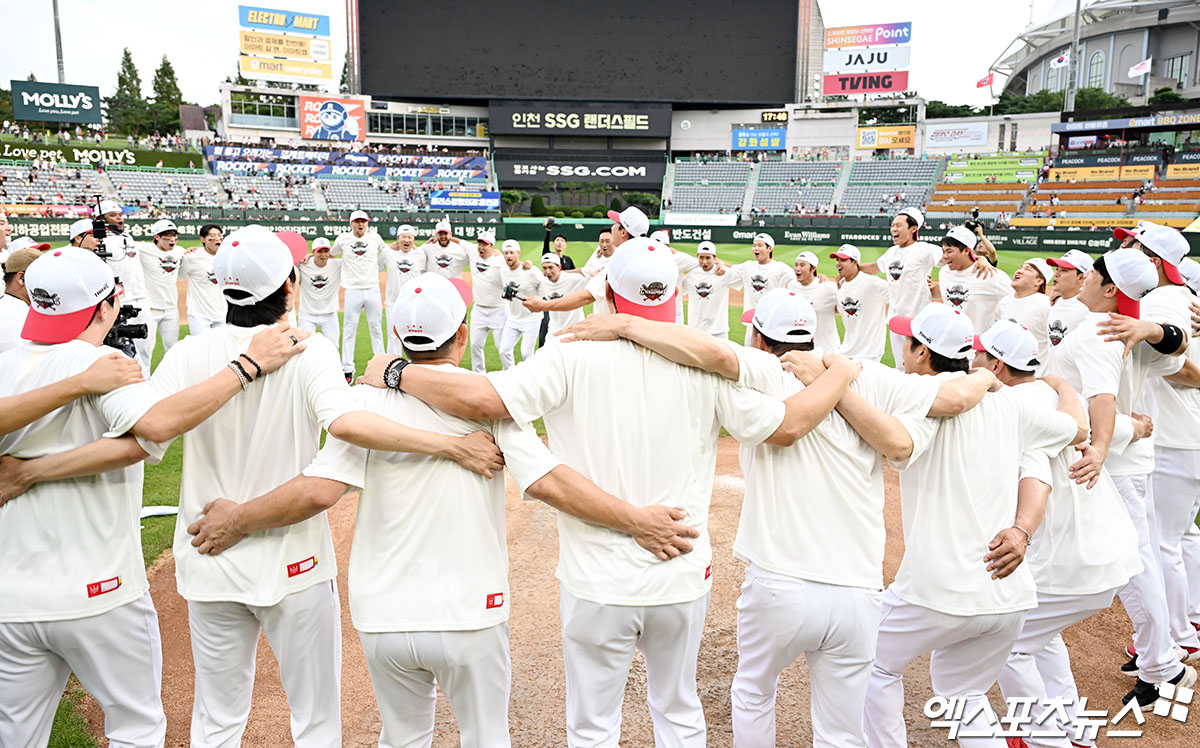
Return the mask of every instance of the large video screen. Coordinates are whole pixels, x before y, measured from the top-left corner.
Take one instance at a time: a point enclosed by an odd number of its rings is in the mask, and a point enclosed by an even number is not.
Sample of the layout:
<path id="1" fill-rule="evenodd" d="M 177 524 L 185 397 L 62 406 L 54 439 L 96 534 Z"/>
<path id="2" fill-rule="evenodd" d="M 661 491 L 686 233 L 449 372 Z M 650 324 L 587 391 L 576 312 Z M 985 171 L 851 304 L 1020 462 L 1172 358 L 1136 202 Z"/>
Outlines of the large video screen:
<path id="1" fill-rule="evenodd" d="M 358 0 L 362 92 L 375 97 L 422 100 L 441 99 L 522 99 L 771 105 L 791 102 L 795 97 L 798 4 L 796 0 L 691 0 L 687 2 L 618 0 L 600 3 L 575 0 L 546 4 L 514 4 L 477 0 L 438 2 L 406 0 Z"/>

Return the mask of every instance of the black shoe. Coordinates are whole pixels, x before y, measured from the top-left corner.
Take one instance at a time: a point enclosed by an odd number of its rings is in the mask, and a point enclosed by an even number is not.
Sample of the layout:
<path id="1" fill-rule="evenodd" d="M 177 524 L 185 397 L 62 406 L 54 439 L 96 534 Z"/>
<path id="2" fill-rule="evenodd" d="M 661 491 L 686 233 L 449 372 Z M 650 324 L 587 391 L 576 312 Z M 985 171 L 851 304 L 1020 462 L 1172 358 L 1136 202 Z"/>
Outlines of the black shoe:
<path id="1" fill-rule="evenodd" d="M 1133 689 L 1122 698 L 1122 705 L 1127 704 L 1132 700 L 1136 698 L 1140 707 L 1144 708 L 1152 706 L 1159 698 L 1158 690 L 1155 684 L 1149 683 L 1143 680 L 1139 677 Z"/>
<path id="2" fill-rule="evenodd" d="M 1137 662 L 1137 657 L 1136 656 L 1129 658 L 1129 661 L 1122 665 L 1120 669 L 1123 674 L 1134 677 L 1137 677 L 1140 671 Z"/>
<path id="3" fill-rule="evenodd" d="M 353 384 L 354 376 L 354 372 L 344 372 L 345 379 L 348 384 Z"/>

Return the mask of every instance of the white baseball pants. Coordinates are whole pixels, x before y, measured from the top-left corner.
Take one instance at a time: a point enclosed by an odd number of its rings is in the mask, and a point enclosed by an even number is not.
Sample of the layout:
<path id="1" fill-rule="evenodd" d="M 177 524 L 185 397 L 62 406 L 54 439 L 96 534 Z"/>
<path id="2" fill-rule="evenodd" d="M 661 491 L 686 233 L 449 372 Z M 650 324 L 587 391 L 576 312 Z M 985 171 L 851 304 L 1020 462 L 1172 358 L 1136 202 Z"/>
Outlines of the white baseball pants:
<path id="1" fill-rule="evenodd" d="M 177 309 L 160 310 L 152 309 L 149 312 L 149 345 L 152 352 L 155 346 L 155 336 L 160 336 L 163 342 L 164 352 L 169 351 L 179 340 L 179 314 Z"/>
<path id="2" fill-rule="evenodd" d="M 310 332 L 315 332 L 319 329 L 322 335 L 331 341 L 336 349 L 339 344 L 340 330 L 337 312 L 326 314 L 311 314 L 301 311 L 298 317 L 298 327 Z"/>
<path id="3" fill-rule="evenodd" d="M 378 744 L 380 748 L 413 748 L 431 746 L 434 731 L 437 688 L 441 688 L 449 702 L 460 732 L 461 746 L 465 748 L 506 748 L 510 746 L 508 708 L 510 685 L 509 626 L 505 623 L 481 630 L 416 632 L 359 633 L 382 719 L 382 729 Z"/>
<path id="4" fill-rule="evenodd" d="M 0 747 L 31 748 L 48 745 L 54 716 L 71 672 L 97 701 L 105 714 L 105 733 L 111 748 L 161 748 L 167 726 L 161 700 L 162 652 L 157 616 L 148 592 L 136 600 L 99 615 L 73 620 L 25 623 L 0 623 Z"/>
<path id="5" fill-rule="evenodd" d="M 1181 544 L 1185 567 L 1187 571 L 1189 592 L 1189 619 L 1194 623 L 1200 623 L 1200 528 L 1193 524 L 1186 533 Z"/>
<path id="6" fill-rule="evenodd" d="M 499 346 L 499 352 L 503 370 L 515 365 L 515 356 L 514 352 L 519 338 L 521 342 L 521 354 L 523 360 L 528 360 L 535 352 L 538 334 L 540 327 L 540 316 L 531 321 L 518 323 L 509 318 L 506 322 L 501 335 Z"/>
<path id="7" fill-rule="evenodd" d="M 1032 734 L 1022 738 L 1030 748 L 1070 748 L 1070 736 L 1075 733 L 1070 724 L 1053 715 L 1039 725 L 1032 725 L 1033 719 L 1040 717 L 1047 699 L 1059 695 L 1050 693 L 1042 672 L 1042 667 L 1061 669 L 1061 662 L 1055 660 L 1039 661 L 1037 655 L 1056 639 L 1061 643 L 1061 632 L 1072 625 L 1110 607 L 1116 593 L 1115 589 L 1089 595 L 1069 596 L 1038 594 L 1038 607 L 1027 612 L 1022 629 L 998 678 L 1002 693 L 1006 700 L 1014 698 L 1030 698 L 1035 700 L 1032 718 L 1012 726 Z M 1075 692 L 1073 675 L 1070 670 L 1068 658 L 1066 672 L 1054 672 L 1055 689 L 1065 689 L 1063 682 L 1070 678 L 1070 692 Z M 1033 733 L 1062 732 L 1065 737 L 1036 737 Z"/>
<path id="8" fill-rule="evenodd" d="M 1200 450 L 1184 450 L 1161 447 L 1155 447 L 1155 471 L 1151 477 L 1161 565 L 1169 618 L 1170 633 L 1175 644 L 1186 647 L 1200 648 L 1200 639 L 1189 618 L 1189 598 L 1188 575 L 1183 556 L 1182 542 L 1190 527 L 1194 527 L 1197 516 L 1200 512 Z"/>
<path id="9" fill-rule="evenodd" d="M 908 337 L 890 332 L 890 329 L 888 333 L 894 360 L 894 367 L 897 371 L 904 372 L 904 367 L 902 353 L 905 345 L 907 345 Z"/>
<path id="10" fill-rule="evenodd" d="M 1153 514 L 1153 497 L 1147 495 L 1150 485 L 1146 476 L 1113 476 L 1114 483 L 1138 531 L 1139 555 L 1144 567 L 1118 594 L 1134 627 L 1133 638 L 1142 680 L 1152 683 L 1167 681 L 1179 674 L 1181 665 L 1173 649 L 1157 539 L 1157 530 Z"/>
<path id="11" fill-rule="evenodd" d="M 258 638 L 264 632 L 280 667 L 280 677 L 290 706 L 292 739 L 296 748 L 340 747 L 343 733 L 340 716 L 341 636 L 340 605 L 334 580 L 330 580 L 289 595 L 273 606 L 253 606 L 231 602 L 187 602 L 195 673 L 195 691 L 191 730 L 191 748 L 239 748 L 251 705 Z"/>
<path id="12" fill-rule="evenodd" d="M 621 711 L 627 678 L 635 649 L 643 652 L 646 665 L 648 706 L 652 718 L 655 745 L 660 748 L 703 748 L 706 744 L 706 726 L 696 684 L 697 657 L 710 595 L 706 594 L 695 601 L 669 605 L 643 606 L 605 605 L 575 598 L 563 586 L 559 592 L 566 680 L 566 712 L 568 745 L 572 748 L 617 747 L 620 737 Z"/>
<path id="13" fill-rule="evenodd" d="M 486 373 L 486 364 L 484 350 L 488 333 L 492 335 L 494 344 L 499 348 L 508 317 L 506 306 L 486 306 L 474 305 L 470 317 L 470 351 L 472 370 L 477 373 Z"/>
<path id="14" fill-rule="evenodd" d="M 865 748 L 862 715 L 874 657 L 882 593 L 874 590 L 826 584 L 774 574 L 750 564 L 738 601 L 738 663 L 731 690 L 734 747 L 776 746 L 776 691 L 780 672 L 804 654 L 810 674 L 811 708 L 814 748 L 850 746 Z"/>
<path id="15" fill-rule="evenodd" d="M 1023 625 L 1026 611 L 972 616 L 952 615 L 904 602 L 890 591 L 884 592 L 875 661 L 867 693 L 864 721 L 868 744 L 873 748 L 906 748 L 907 736 L 903 713 L 904 705 L 903 672 L 914 658 L 932 651 L 930 669 L 933 691 L 938 697 L 962 699 L 966 702 L 964 715 L 976 715 L 972 720 L 962 719 L 961 730 L 965 732 L 990 732 L 991 728 L 980 706 L 1004 666 Z M 1005 739 L 966 737 L 960 734 L 956 742 L 965 747 L 986 746 L 1005 747 Z"/>
<path id="16" fill-rule="evenodd" d="M 187 316 L 189 329 L 189 335 L 198 335 L 209 329 L 223 326 L 225 324 L 224 320 L 216 320 L 189 313 Z"/>
<path id="17" fill-rule="evenodd" d="M 365 309 L 373 354 L 377 354 L 385 351 L 382 330 L 382 302 L 378 286 L 364 289 L 345 289 L 343 302 L 344 306 L 343 323 L 342 362 L 344 371 L 351 372 L 355 371 L 355 349 L 360 317 Z"/>

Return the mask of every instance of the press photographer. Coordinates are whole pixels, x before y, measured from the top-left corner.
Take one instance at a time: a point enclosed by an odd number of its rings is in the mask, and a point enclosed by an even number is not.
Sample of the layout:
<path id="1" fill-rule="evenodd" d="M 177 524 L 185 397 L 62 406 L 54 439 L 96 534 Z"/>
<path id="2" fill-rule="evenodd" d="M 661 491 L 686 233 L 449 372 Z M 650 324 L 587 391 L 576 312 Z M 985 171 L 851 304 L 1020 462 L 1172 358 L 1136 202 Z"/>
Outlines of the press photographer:
<path id="1" fill-rule="evenodd" d="M 137 243 L 125 233 L 125 220 L 120 206 L 110 200 L 99 200 L 98 207 L 99 219 L 91 221 L 91 239 L 79 221 L 72 225 L 72 243 L 79 241 L 79 246 L 95 245 L 93 252 L 107 263 L 123 288 L 120 312 L 104 343 L 136 359 L 148 378 L 152 351 L 147 332 L 146 293 L 144 276 L 138 255 Z M 80 232 L 76 235 L 77 226 Z"/>

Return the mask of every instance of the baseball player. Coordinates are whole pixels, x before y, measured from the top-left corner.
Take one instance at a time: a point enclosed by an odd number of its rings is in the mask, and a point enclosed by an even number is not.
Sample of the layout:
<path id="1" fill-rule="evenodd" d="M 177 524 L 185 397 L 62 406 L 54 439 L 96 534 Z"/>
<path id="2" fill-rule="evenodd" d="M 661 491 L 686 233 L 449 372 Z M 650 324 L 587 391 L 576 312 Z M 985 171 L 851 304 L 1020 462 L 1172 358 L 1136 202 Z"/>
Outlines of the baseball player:
<path id="1" fill-rule="evenodd" d="M 1052 285 L 1049 291 L 1051 306 L 1047 316 L 1048 322 L 1048 339 L 1051 346 L 1057 346 L 1069 332 L 1075 328 L 1090 311 L 1078 298 L 1085 274 L 1093 268 L 1093 259 L 1081 250 L 1069 250 L 1060 258 L 1047 258 L 1046 263 L 1054 268 Z"/>
<path id="2" fill-rule="evenodd" d="M 606 268 L 615 248 L 612 239 L 612 230 L 606 229 L 599 233 L 597 247 L 582 268 L 582 273 L 586 278 L 590 278 Z"/>
<path id="3" fill-rule="evenodd" d="M 239 532 L 284 526 L 296 520 L 295 507 L 310 517 L 333 505 L 349 486 L 361 486 L 349 576 L 351 615 L 362 644 L 383 721 L 380 746 L 412 745 L 427 740 L 433 729 L 436 686 L 445 692 L 458 723 L 463 746 L 507 746 L 509 682 L 508 619 L 511 602 L 508 591 L 504 485 L 498 461 L 492 478 L 474 474 L 448 460 L 365 450 L 332 437 L 303 475 L 259 498 L 241 505 L 222 501 L 197 525 L 197 539 L 219 551 L 226 543 L 215 517 L 228 509 L 238 525 L 250 524 Z M 530 427 L 507 420 L 475 421 L 449 415 L 395 389 L 355 388 L 354 394 L 361 408 L 447 436 L 487 433 L 494 437 L 507 467 L 523 491 L 579 518 L 626 534 L 639 524 L 668 530 L 677 550 L 687 550 L 695 530 L 671 519 L 682 512 L 664 507 L 637 508 L 606 493 L 553 457 Z M 389 383 L 399 386 L 413 366 L 465 377 L 459 365 L 467 343 L 466 309 L 471 297 L 465 285 L 428 272 L 404 289 L 387 317 L 396 322 L 408 360 L 392 357 L 387 366 Z M 637 541 L 666 554 L 664 542 L 637 528 Z M 413 573 L 415 569 L 435 567 L 436 574 Z"/>
<path id="4" fill-rule="evenodd" d="M 1200 632 L 1200 527 L 1188 527 L 1181 543 L 1181 553 L 1188 580 L 1188 617 L 1194 627 Z M 1179 270 L 1193 296 L 1200 295 L 1200 263 L 1189 257 L 1179 263 Z M 1200 305 L 1194 297 L 1191 306 L 1193 328 L 1191 332 L 1193 336 L 1200 334 Z"/>
<path id="5" fill-rule="evenodd" d="M 471 247 L 464 242 L 453 237 L 449 221 L 443 220 L 436 223 L 434 235 L 424 246 L 428 255 L 427 270 L 435 272 L 448 278 L 460 278 L 464 267 L 468 264 L 471 254 Z"/>
<path id="6" fill-rule="evenodd" d="M 1048 359 L 1051 347 L 1049 336 L 1049 316 L 1051 305 L 1046 290 L 1053 277 L 1053 272 L 1046 261 L 1040 258 L 1032 258 L 1024 263 L 1014 272 L 1011 283 L 1013 294 L 1000 301 L 998 309 L 998 319 L 1012 320 L 1031 332 L 1038 344 L 1037 358 L 1043 365 Z"/>
<path id="7" fill-rule="evenodd" d="M 501 297 L 507 301 L 507 316 L 498 347 L 502 366 L 505 370 L 515 364 L 514 351 L 520 339 L 522 360 L 528 360 L 534 355 L 541 316 L 529 311 L 523 303 L 525 299 L 537 297 L 541 284 L 542 275 L 534 269 L 523 267 L 520 257 L 520 245 L 516 240 L 508 239 L 503 242 L 502 251 L 504 265 L 499 268 L 500 282 L 502 286 Z"/>
<path id="8" fill-rule="evenodd" d="M 161 336 L 165 353 L 179 340 L 178 288 L 178 271 L 183 255 L 183 250 L 177 247 L 178 230 L 174 223 L 166 218 L 155 222 L 151 228 L 153 238 L 151 243 L 141 245 L 138 253 L 146 283 L 149 325 L 148 329 L 150 346 L 154 347 L 156 337 Z"/>
<path id="9" fill-rule="evenodd" d="M 836 319 L 837 311 L 837 284 L 823 282 L 817 275 L 819 261 L 815 253 L 803 250 L 797 257 L 794 264 L 795 279 L 788 284 L 787 288 L 795 291 L 805 298 L 813 308 L 816 316 L 815 344 L 818 350 L 833 353 L 837 351 L 841 342 L 839 338 Z"/>
<path id="10" fill-rule="evenodd" d="M 502 295 L 503 284 L 501 273 L 506 261 L 495 247 L 495 236 L 493 231 L 483 231 L 478 235 L 476 248 L 472 252 L 470 266 L 474 304 L 471 309 L 470 326 L 470 346 L 472 370 L 481 374 L 486 372 L 485 345 L 489 332 L 498 350 L 508 318 L 508 303 Z"/>
<path id="11" fill-rule="evenodd" d="M 93 225 L 90 219 L 85 218 L 74 221 L 69 228 L 69 242 L 70 246 L 74 246 L 81 247 L 90 251 L 99 246 L 99 241 L 95 236 L 93 232 Z"/>
<path id="12" fill-rule="evenodd" d="M 8 254 L 2 265 L 4 286 L 4 293 L 0 297 L 0 353 L 18 347 L 21 343 L 20 334 L 30 307 L 30 299 L 25 280 L 25 273 L 30 264 L 41 256 L 41 251 L 27 248 L 17 250 Z"/>
<path id="13" fill-rule="evenodd" d="M 340 338 L 338 311 L 338 298 L 341 281 L 343 259 L 331 257 L 332 249 L 329 239 L 318 237 L 312 242 L 312 254 L 297 264 L 300 290 L 298 324 L 300 328 L 310 332 L 320 331 L 336 348 Z"/>
<path id="14" fill-rule="evenodd" d="M 566 235 L 560 232 L 551 236 L 554 226 L 554 219 L 550 218 L 544 223 L 545 231 L 543 242 L 542 257 L 552 253 L 557 256 L 559 260 L 558 265 L 561 270 L 570 271 L 577 269 L 572 258 L 565 254 L 567 239 Z M 551 320 L 549 312 L 545 312 L 542 316 L 538 336 L 538 347 L 543 346 L 550 331 Z"/>
<path id="15" fill-rule="evenodd" d="M 162 661 L 157 619 L 149 594 L 138 527 L 143 475 L 140 461 L 151 453 L 162 457 L 154 443 L 175 438 L 215 412 L 241 391 L 242 377 L 232 370 L 233 363 L 217 362 L 196 375 L 197 385 L 163 399 L 144 382 L 73 400 L 22 427 L 0 434 L 0 453 L 29 461 L 25 466 L 42 480 L 3 506 L 4 521 L 0 525 L 0 561 L 10 568 L 37 568 L 38 574 L 8 574 L 0 582 L 0 709 L 0 744 L 8 746 L 47 745 L 54 715 L 69 675 L 72 671 L 105 712 L 105 732 L 111 744 L 147 748 L 162 746 L 166 727 L 160 693 Z M 111 268 L 89 251 L 68 247 L 50 252 L 28 266 L 24 276 L 33 300 L 21 336 L 32 343 L 0 355 L 0 396 L 19 394 L 28 401 L 31 384 L 58 381 L 93 370 L 95 363 L 117 353 L 101 345 L 119 310 L 118 291 Z M 268 330 L 249 341 L 251 354 L 268 370 L 276 368 L 294 354 L 281 331 Z M 73 463 L 91 446 L 104 452 Z"/>
<path id="16" fill-rule="evenodd" d="M 340 235 L 334 241 L 332 252 L 342 258 L 343 318 L 342 345 L 342 365 L 348 382 L 352 378 L 355 368 L 355 350 L 360 317 L 365 309 L 373 354 L 384 352 L 382 329 L 382 306 L 379 285 L 379 273 L 383 268 L 383 251 L 387 246 L 377 232 L 368 232 L 369 216 L 365 211 L 357 210 L 350 215 L 351 231 Z"/>
<path id="17" fill-rule="evenodd" d="M 141 310 L 128 320 L 128 324 L 150 324 L 146 285 L 141 263 L 138 259 L 138 243 L 124 233 L 125 221 L 121 207 L 113 201 L 105 200 L 100 203 L 99 210 L 108 232 L 103 243 L 103 251 L 107 253 L 105 260 L 124 289 L 121 305 Z M 154 341 L 148 337 L 134 339 L 136 357 L 148 376 Z"/>
<path id="18" fill-rule="evenodd" d="M 844 328 L 844 337 L 838 352 L 854 360 L 879 363 L 883 354 L 886 335 L 885 329 L 889 300 L 887 282 L 877 276 L 860 271 L 861 251 L 853 245 L 843 244 L 829 257 L 835 260 L 839 281 L 837 292 L 837 310 L 842 317 Z"/>
<path id="19" fill-rule="evenodd" d="M 393 243 L 382 250 L 382 257 L 387 270 L 386 281 L 386 303 L 389 309 L 397 297 L 401 288 L 417 276 L 425 272 L 428 262 L 428 254 L 424 247 L 419 247 L 415 244 L 416 230 L 410 225 L 404 224 L 397 229 L 397 238 Z M 399 345 L 399 341 L 389 327 L 387 334 L 387 352 L 397 352 Z"/>
<path id="20" fill-rule="evenodd" d="M 733 272 L 718 272 L 716 246 L 710 241 L 703 241 L 698 245 L 696 258 L 699 266 L 684 276 L 680 287 L 681 293 L 689 296 L 687 324 L 718 338 L 727 340 L 729 331 L 728 293 L 730 285 L 738 276 Z"/>
<path id="21" fill-rule="evenodd" d="M 772 289 L 785 287 L 795 279 L 795 273 L 785 263 L 773 260 L 774 238 L 768 233 L 757 233 L 753 240 L 753 250 L 754 259 L 733 266 L 732 270 L 737 277 L 732 281 L 731 287 L 740 287 L 743 291 L 743 309 L 753 309 L 763 294 Z M 744 340 L 748 340 L 751 332 L 751 326 L 746 324 Z"/>
<path id="22" fill-rule="evenodd" d="M 1044 503 L 1018 494 L 1018 469 L 1023 454 L 1056 452 L 1087 437 L 1087 423 L 1078 395 L 1059 379 L 1053 385 L 1061 401 L 1054 413 L 1007 388 L 987 395 L 977 407 L 950 419 L 904 419 L 914 445 L 908 459 L 889 461 L 899 470 L 906 548 L 895 580 L 884 594 L 877 650 L 864 713 L 867 741 L 870 746 L 907 746 L 902 675 L 912 659 L 932 651 L 931 672 L 934 694 L 965 703 L 962 731 L 984 736 L 986 693 L 998 676 L 1021 630 L 1026 611 L 1037 606 L 1036 588 L 1028 568 L 1017 564 L 1040 521 Z M 967 371 L 975 333 L 968 318 L 944 305 L 930 304 L 914 318 L 895 316 L 889 322 L 890 330 L 907 339 L 902 349 L 906 373 L 944 375 Z M 1003 738 L 983 739 L 978 744 L 1004 745 Z M 953 539 L 946 542 L 922 542 L 924 538 Z M 970 472 L 950 468 L 970 464 Z"/>
<path id="23" fill-rule="evenodd" d="M 585 287 L 589 280 L 579 271 L 566 271 L 560 264 L 560 255 L 552 252 L 543 255 L 541 264 L 543 277 L 540 281 L 537 294 L 541 298 L 552 301 L 563 297 L 567 294 Z M 548 311 L 549 319 L 548 333 L 553 341 L 555 333 L 584 318 L 582 308 L 565 312 Z"/>
<path id="24" fill-rule="evenodd" d="M 987 277 L 978 276 L 973 269 L 976 258 L 973 252 L 979 237 L 972 231 L 961 225 L 951 228 L 942 241 L 942 260 L 944 264 L 939 271 L 937 281 L 929 282 L 933 301 L 940 301 L 966 315 L 976 330 L 985 330 L 999 318 L 998 309 L 1001 302 L 1014 294 L 1010 278 L 999 270 Z"/>
<path id="25" fill-rule="evenodd" d="M 201 227 L 199 234 L 202 244 L 200 248 L 186 251 L 182 259 L 182 273 L 188 284 L 186 299 L 189 335 L 198 335 L 210 329 L 224 325 L 227 311 L 226 300 L 219 290 L 213 267 L 214 257 L 224 238 L 222 230 L 213 223 Z"/>
<path id="26" fill-rule="evenodd" d="M 608 491 L 639 507 L 667 495 L 678 501 L 699 534 L 692 552 L 666 562 L 654 562 L 632 541 L 559 513 L 561 612 L 567 681 L 566 705 L 568 742 L 572 747 L 616 744 L 627 676 L 635 648 L 646 657 L 648 701 L 658 744 L 702 747 L 707 731 L 696 689 L 696 662 L 711 581 L 711 550 L 706 525 L 714 471 L 716 439 L 721 424 L 748 447 L 763 442 L 788 446 L 829 412 L 855 372 L 849 363 L 836 363 L 811 386 L 782 402 L 706 373 L 683 367 L 620 340 L 548 346 L 528 361 L 505 372 L 493 372 L 486 377 L 406 369 L 400 387 L 438 407 L 461 415 L 473 410 L 486 418 L 511 417 L 520 423 L 544 416 L 554 454 Z M 672 322 L 678 270 L 667 249 L 647 239 L 630 239 L 609 264 L 605 295 L 619 312 Z M 650 444 L 631 435 L 651 433 L 669 423 L 679 437 Z"/>

